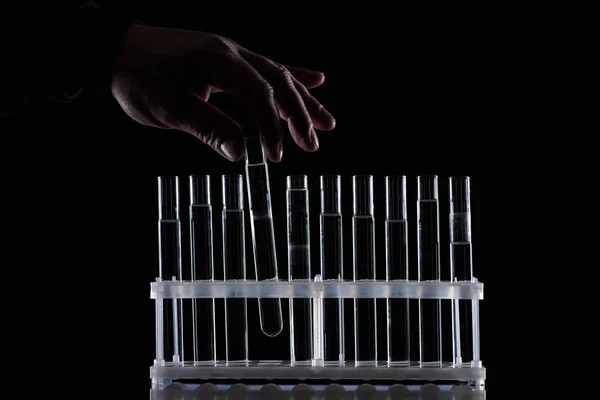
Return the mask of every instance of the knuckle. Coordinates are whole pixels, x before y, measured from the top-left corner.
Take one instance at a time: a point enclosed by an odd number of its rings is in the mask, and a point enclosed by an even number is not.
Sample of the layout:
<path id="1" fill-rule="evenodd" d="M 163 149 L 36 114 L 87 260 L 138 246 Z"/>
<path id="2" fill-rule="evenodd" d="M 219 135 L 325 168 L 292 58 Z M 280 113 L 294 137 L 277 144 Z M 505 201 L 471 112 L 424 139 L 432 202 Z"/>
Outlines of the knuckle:
<path id="1" fill-rule="evenodd" d="M 239 45 L 232 40 L 228 38 L 221 36 L 215 35 L 213 45 L 216 52 L 220 53 L 225 55 L 234 56 L 238 55 Z"/>
<path id="2" fill-rule="evenodd" d="M 207 127 L 200 132 L 197 134 L 199 134 L 199 138 L 206 144 L 211 147 L 217 149 L 220 143 L 219 142 L 219 136 L 213 126 L 209 127 Z"/>
<path id="3" fill-rule="evenodd" d="M 306 103 L 308 107 L 310 107 L 312 111 L 319 113 L 323 111 L 325 109 L 324 108 L 321 103 L 314 98 L 315 97 L 311 97 L 304 103 Z"/>
<path id="4" fill-rule="evenodd" d="M 275 68 L 280 76 L 281 76 L 282 80 L 286 82 L 286 84 L 293 85 L 293 79 L 292 75 L 288 69 L 280 64 L 275 64 Z"/>
<path id="5" fill-rule="evenodd" d="M 260 81 L 258 89 L 263 95 L 270 98 L 274 97 L 274 89 L 271 84 L 267 81 L 265 80 L 261 80 L 263 81 Z"/>

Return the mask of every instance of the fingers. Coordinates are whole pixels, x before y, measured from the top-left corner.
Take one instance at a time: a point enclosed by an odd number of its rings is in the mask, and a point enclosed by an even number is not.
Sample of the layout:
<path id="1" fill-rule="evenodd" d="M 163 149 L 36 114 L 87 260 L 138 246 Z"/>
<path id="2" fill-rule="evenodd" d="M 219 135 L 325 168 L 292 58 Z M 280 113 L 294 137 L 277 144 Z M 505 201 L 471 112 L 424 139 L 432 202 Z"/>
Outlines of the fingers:
<path id="1" fill-rule="evenodd" d="M 155 117 L 168 127 L 189 133 L 198 138 L 230 161 L 239 161 L 245 154 L 245 143 L 241 127 L 235 121 L 215 107 L 193 95 L 189 94 L 178 97 L 176 102 L 170 102 L 162 105 L 161 114 Z"/>
<path id="2" fill-rule="evenodd" d="M 273 87 L 256 69 L 240 56 L 220 59 L 220 63 L 212 73 L 210 84 L 241 98 L 249 104 L 253 118 L 258 127 L 261 134 L 264 138 L 265 152 L 268 158 L 272 161 L 277 162 L 281 160 L 282 150 L 282 131 L 280 118 L 274 95 Z"/>
<path id="3" fill-rule="evenodd" d="M 317 87 L 323 83 L 324 75 L 319 72 L 297 67 L 287 68 L 269 59 L 239 47 L 238 52 L 228 57 L 221 57 L 213 59 L 218 65 L 211 65 L 209 84 L 244 100 L 249 106 L 255 122 L 264 138 L 265 154 L 271 160 L 276 162 L 281 160 L 283 134 L 279 118 L 280 116 L 288 122 L 289 129 L 296 144 L 306 151 L 314 151 L 318 149 L 318 140 L 315 130 L 332 130 L 336 124 L 333 116 L 309 93 L 308 88 Z"/>
<path id="4" fill-rule="evenodd" d="M 325 75 L 321 72 L 303 68 L 286 65 L 283 66 L 293 75 L 294 79 L 295 78 L 307 88 L 312 89 L 321 86 L 325 80 Z"/>
<path id="5" fill-rule="evenodd" d="M 320 130 L 325 131 L 331 131 L 336 125 L 335 119 L 330 112 L 323 107 L 310 93 L 305 85 L 303 85 L 300 81 L 293 77 L 292 79 L 296 89 L 302 98 L 306 108 L 315 127 Z"/>
<path id="6" fill-rule="evenodd" d="M 289 129 L 292 136 L 297 145 L 306 151 L 316 151 L 318 148 L 318 141 L 309 112 L 307 110 L 302 97 L 295 86 L 293 78 L 289 71 L 284 67 L 262 56 L 249 52 L 245 52 L 241 54 L 250 64 L 270 82 L 274 89 L 275 96 L 279 109 L 282 118 L 288 122 Z"/>

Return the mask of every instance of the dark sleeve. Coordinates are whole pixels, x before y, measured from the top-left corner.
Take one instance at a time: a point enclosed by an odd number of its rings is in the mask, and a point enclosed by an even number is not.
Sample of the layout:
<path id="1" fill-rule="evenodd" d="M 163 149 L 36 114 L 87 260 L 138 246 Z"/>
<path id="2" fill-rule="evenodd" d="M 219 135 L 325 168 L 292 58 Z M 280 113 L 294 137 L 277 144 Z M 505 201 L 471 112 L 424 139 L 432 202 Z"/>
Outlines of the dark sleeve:
<path id="1" fill-rule="evenodd" d="M 60 2 L 47 2 L 54 4 L 66 4 L 42 10 L 38 9 L 33 18 L 24 13 L 23 21 L 17 16 L 20 31 L 16 32 L 4 54 L 1 70 L 0 83 L 2 99 L 0 103 L 0 116 L 9 115 L 53 102 L 74 102 L 85 90 L 109 94 L 110 82 L 115 61 L 132 21 L 131 10 L 122 7 L 122 2 L 100 1 L 77 1 L 69 4 Z"/>

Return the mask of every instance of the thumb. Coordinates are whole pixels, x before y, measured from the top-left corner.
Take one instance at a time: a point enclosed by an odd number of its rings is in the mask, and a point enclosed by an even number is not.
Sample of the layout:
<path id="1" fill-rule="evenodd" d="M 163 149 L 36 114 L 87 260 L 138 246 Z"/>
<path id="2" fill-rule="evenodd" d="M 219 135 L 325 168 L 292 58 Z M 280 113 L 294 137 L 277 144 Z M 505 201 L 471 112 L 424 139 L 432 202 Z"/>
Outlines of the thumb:
<path id="1" fill-rule="evenodd" d="M 192 134 L 230 161 L 239 161 L 245 154 L 245 143 L 242 129 L 238 123 L 217 108 L 193 95 L 179 97 L 178 101 L 169 106 L 163 105 L 163 111 L 165 115 L 161 119 L 171 128 Z"/>

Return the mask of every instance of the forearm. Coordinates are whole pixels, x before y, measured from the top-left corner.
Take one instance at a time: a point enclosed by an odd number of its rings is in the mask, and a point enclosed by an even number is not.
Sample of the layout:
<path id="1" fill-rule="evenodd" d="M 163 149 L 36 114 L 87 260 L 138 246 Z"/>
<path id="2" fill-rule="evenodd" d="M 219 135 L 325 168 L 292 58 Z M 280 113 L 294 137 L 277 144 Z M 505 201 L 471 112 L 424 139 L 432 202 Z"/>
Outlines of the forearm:
<path id="1" fill-rule="evenodd" d="M 50 16 L 44 15 L 44 21 L 24 20 L 23 31 L 18 33 L 5 53 L 0 80 L 2 100 L 0 104 L 0 115 L 6 115 L 53 101 L 69 102 L 75 100 L 84 90 L 104 90 L 108 93 L 114 62 L 131 23 L 130 15 L 121 15 L 111 8 L 102 8 L 102 2 L 96 6 L 94 2 L 85 2 L 89 5 L 82 8 L 81 4 L 54 10 Z"/>

